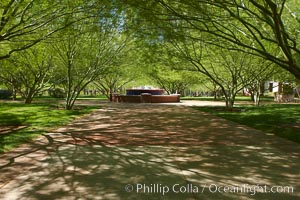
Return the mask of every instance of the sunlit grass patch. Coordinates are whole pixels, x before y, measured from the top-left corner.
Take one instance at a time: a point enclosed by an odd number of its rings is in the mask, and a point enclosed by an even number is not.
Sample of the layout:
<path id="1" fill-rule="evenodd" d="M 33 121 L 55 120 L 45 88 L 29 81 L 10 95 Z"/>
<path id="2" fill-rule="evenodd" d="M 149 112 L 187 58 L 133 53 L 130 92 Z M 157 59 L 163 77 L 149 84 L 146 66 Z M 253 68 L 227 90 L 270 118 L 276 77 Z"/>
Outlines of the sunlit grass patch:
<path id="1" fill-rule="evenodd" d="M 252 106 L 236 106 L 235 111 L 227 111 L 224 109 L 220 109 L 220 107 L 197 107 L 196 109 L 210 113 L 235 122 L 255 128 L 261 130 L 265 132 L 273 133 L 278 136 L 300 143 L 300 105 L 296 104 L 268 104 L 263 106 L 258 107 Z"/>
<path id="2" fill-rule="evenodd" d="M 12 131 L 7 131 L 0 132 L 0 153 L 4 152 L 16 147 L 21 144 L 30 141 L 40 135 L 54 128 L 65 124 L 71 121 L 76 117 L 90 112 L 98 106 L 78 106 L 73 110 L 66 110 L 61 107 L 56 105 L 54 106 L 50 104 L 28 104 L 6 103 L 0 103 L 0 126 L 4 129 L 9 126 L 9 127 L 17 127 L 21 126 L 25 128 L 15 131 L 12 129 Z"/>

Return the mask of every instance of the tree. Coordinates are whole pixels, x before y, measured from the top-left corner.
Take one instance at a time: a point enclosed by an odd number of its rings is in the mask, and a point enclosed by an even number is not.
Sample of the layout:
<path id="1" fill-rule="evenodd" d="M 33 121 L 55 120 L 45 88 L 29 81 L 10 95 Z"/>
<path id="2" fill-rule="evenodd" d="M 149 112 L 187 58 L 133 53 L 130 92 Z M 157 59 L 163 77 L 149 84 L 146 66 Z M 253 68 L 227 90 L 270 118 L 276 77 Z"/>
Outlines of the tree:
<path id="1" fill-rule="evenodd" d="M 218 86 L 221 90 L 226 102 L 226 108 L 232 111 L 235 100 L 236 95 L 242 90 L 250 85 L 252 85 L 263 72 L 270 68 L 268 65 L 261 65 L 257 68 L 257 61 L 255 61 L 255 57 L 253 55 L 238 51 L 231 50 L 229 51 L 221 48 L 217 48 L 214 46 L 210 46 L 204 45 L 204 43 L 191 40 L 181 40 L 181 42 L 175 41 L 171 43 L 177 50 L 177 57 L 185 60 L 190 63 L 190 66 L 186 66 L 185 69 L 187 70 L 200 72 L 202 74 L 206 76 Z"/>
<path id="2" fill-rule="evenodd" d="M 287 72 L 282 70 L 278 70 L 279 72 L 274 75 L 272 80 L 275 80 L 280 83 L 279 84 L 283 83 L 290 88 L 285 88 L 288 89 L 293 88 L 295 94 L 300 98 L 300 80 L 295 78 L 294 76 Z M 289 91 L 292 93 L 294 92 Z M 285 92 L 287 91 L 282 91 Z"/>
<path id="3" fill-rule="evenodd" d="M 199 74 L 192 73 L 183 69 L 183 66 L 187 64 L 186 60 L 179 59 L 171 53 L 175 50 L 168 47 L 167 43 L 164 39 L 157 37 L 150 37 L 146 38 L 142 37 L 144 40 L 138 41 L 139 51 L 140 59 L 139 57 L 140 66 L 142 66 L 142 72 L 159 87 L 165 90 L 166 93 L 171 94 L 179 93 L 183 96 L 185 95 L 185 91 L 188 87 L 198 83 L 199 85 L 200 79 Z"/>
<path id="4" fill-rule="evenodd" d="M 52 2 L 44 0 L 23 0 L 19 1 L 9 0 L 2 0 L 0 10 L 0 44 L 1 48 L 0 53 L 0 60 L 7 58 L 9 58 L 12 53 L 24 50 L 31 47 L 57 31 L 65 27 L 66 24 L 59 23 L 59 18 L 64 15 L 69 14 L 63 10 L 65 6 L 58 2 Z"/>
<path id="5" fill-rule="evenodd" d="M 31 48 L 15 54 L 8 59 L 4 63 L 3 69 L 2 67 L 0 78 L 5 81 L 7 86 L 12 89 L 13 93 L 14 99 L 16 98 L 16 91 L 25 99 L 25 103 L 31 103 L 33 99 L 36 95 L 44 90 L 49 85 L 47 85 L 50 79 L 51 73 L 54 67 L 51 54 L 46 50 L 46 46 L 41 44 Z"/>
<path id="6" fill-rule="evenodd" d="M 88 3 L 84 1 L 77 1 L 77 0 L 70 2 L 66 1 L 40 0 L 22 0 L 18 1 L 12 0 L 1 0 L 0 7 L 0 60 L 8 58 L 15 52 L 18 52 L 24 50 L 33 46 L 39 42 L 44 40 L 51 36 L 55 33 L 74 23 L 81 20 L 83 18 L 73 18 L 66 23 L 63 18 L 74 13 L 81 13 L 87 11 L 86 13 L 94 13 L 90 10 L 94 10 L 96 6 L 92 2 Z M 84 18 L 92 16 L 85 15 Z"/>
<path id="7" fill-rule="evenodd" d="M 0 79 L 3 84 L 11 91 L 12 91 L 12 94 L 13 100 L 16 100 L 17 90 L 22 87 L 22 85 L 19 79 L 16 75 L 15 70 L 11 70 L 13 69 L 12 64 L 7 60 L 6 60 L 2 62 L 2 65 L 0 69 Z"/>
<path id="8" fill-rule="evenodd" d="M 111 94 L 116 93 L 121 93 L 121 92 L 125 85 L 126 85 L 136 79 L 137 75 L 136 71 L 132 71 L 135 70 L 130 66 L 122 65 L 120 66 L 116 65 L 112 65 L 105 74 L 101 76 L 94 81 L 93 82 L 96 86 L 107 98 L 111 100 Z"/>
<path id="9" fill-rule="evenodd" d="M 109 69 L 114 63 L 114 61 L 129 41 L 129 37 L 123 34 L 123 31 L 121 26 L 122 20 L 119 15 L 113 15 L 108 17 L 89 19 L 66 29 L 58 42 L 52 44 L 53 48 L 57 53 L 59 70 L 57 70 L 57 77 L 60 83 L 64 88 L 67 94 L 66 101 L 66 109 L 72 109 L 77 98 L 82 90 L 88 85 L 100 77 L 104 77 L 108 73 Z M 103 10 L 103 12 L 110 12 L 106 10 Z M 89 27 L 85 25 L 89 23 Z"/>
<path id="10" fill-rule="evenodd" d="M 114 59 L 111 64 L 111 66 L 108 70 L 104 75 L 97 78 L 93 83 L 102 93 L 106 95 L 107 98 L 111 100 L 111 94 L 116 93 L 121 93 L 124 91 L 124 87 L 132 83 L 136 83 L 141 77 L 144 71 L 144 67 L 145 67 L 143 62 L 139 62 L 141 53 L 139 46 L 132 36 L 129 36 L 132 38 L 124 47 L 118 54 Z M 132 35 L 132 31 L 125 33 L 128 35 Z"/>
<path id="11" fill-rule="evenodd" d="M 258 105 L 259 107 L 260 103 L 261 97 L 265 91 L 264 85 L 265 81 L 267 81 L 272 80 L 275 75 L 279 74 L 280 70 L 281 71 L 279 67 L 268 61 L 260 58 L 255 57 L 250 60 L 252 60 L 252 64 L 250 68 L 245 68 L 245 73 L 252 77 L 251 81 L 249 83 L 245 83 L 246 88 L 248 92 L 249 92 L 251 96 L 251 99 L 257 107 Z M 255 74 L 253 76 L 253 72 L 254 70 Z"/>
<path id="12" fill-rule="evenodd" d="M 171 68 L 166 65 L 160 66 L 162 65 L 155 65 L 153 64 L 149 70 L 148 75 L 151 79 L 169 94 L 180 94 L 185 97 L 185 91 L 188 87 L 198 83 L 198 85 L 200 81 L 200 77 L 197 74 L 189 72 L 191 71 L 179 70 L 175 70 L 175 68 Z"/>
<path id="13" fill-rule="evenodd" d="M 299 8 L 296 0 L 289 1 L 283 0 L 264 0 L 260 1 L 254 0 L 230 0 L 226 1 L 222 0 L 177 0 L 173 1 L 163 0 L 142 1 L 128 0 L 126 2 L 138 8 L 139 15 L 150 21 L 147 26 L 154 24 L 162 32 L 166 35 L 179 38 L 189 32 L 196 33 L 192 35 L 189 35 L 190 39 L 203 42 L 226 49 L 242 51 L 270 61 L 293 74 L 296 78 L 300 79 L 300 52 L 299 41 L 300 37 L 298 29 L 300 23 L 299 12 Z M 206 40 L 207 36 L 213 36 Z"/>

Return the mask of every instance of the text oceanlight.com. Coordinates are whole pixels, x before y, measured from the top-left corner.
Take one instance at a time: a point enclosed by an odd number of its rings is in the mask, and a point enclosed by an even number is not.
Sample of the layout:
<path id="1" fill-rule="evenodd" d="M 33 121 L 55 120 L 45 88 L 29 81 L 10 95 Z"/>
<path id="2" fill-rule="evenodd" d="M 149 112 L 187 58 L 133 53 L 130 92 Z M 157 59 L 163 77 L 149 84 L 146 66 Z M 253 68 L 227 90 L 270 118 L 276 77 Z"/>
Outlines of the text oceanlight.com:
<path id="1" fill-rule="evenodd" d="M 207 192 L 212 193 L 243 193 L 247 194 L 254 195 L 258 193 L 293 193 L 295 189 L 291 186 L 278 186 L 258 185 L 254 185 L 244 184 L 236 186 L 231 185 L 227 185 L 207 184 L 201 186 L 192 184 L 176 184 L 172 185 L 156 184 L 146 184 L 138 183 L 136 184 L 128 184 L 124 187 L 126 192 L 144 193 L 151 194 L 159 194 L 164 195 L 170 193 L 203 193 Z"/>

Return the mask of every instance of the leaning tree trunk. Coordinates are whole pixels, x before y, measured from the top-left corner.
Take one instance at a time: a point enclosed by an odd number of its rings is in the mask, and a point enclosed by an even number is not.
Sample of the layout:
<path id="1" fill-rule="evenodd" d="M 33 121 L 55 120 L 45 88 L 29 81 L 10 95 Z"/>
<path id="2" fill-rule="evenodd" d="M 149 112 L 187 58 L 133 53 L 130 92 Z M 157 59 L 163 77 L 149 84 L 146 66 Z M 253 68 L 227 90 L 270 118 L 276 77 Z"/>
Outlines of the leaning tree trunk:
<path id="1" fill-rule="evenodd" d="M 67 110 L 72 110 L 78 95 L 75 95 L 77 96 L 70 94 L 72 95 L 68 95 L 66 99 L 66 103 L 65 108 Z"/>
<path id="2" fill-rule="evenodd" d="M 74 90 L 67 93 L 66 102 L 65 109 L 68 110 L 72 110 L 75 103 L 82 90 L 82 88 L 86 87 L 87 84 L 85 85 L 80 89 Z"/>
<path id="3" fill-rule="evenodd" d="M 75 99 L 69 98 L 71 99 L 67 99 L 66 102 L 65 109 L 68 110 L 72 110 L 75 102 Z"/>
<path id="4" fill-rule="evenodd" d="M 68 110 L 72 110 L 73 108 L 73 104 L 66 104 L 65 109 Z"/>
<path id="5" fill-rule="evenodd" d="M 297 94 L 298 98 L 300 98 L 300 93 L 298 88 L 295 89 L 295 90 Z"/>

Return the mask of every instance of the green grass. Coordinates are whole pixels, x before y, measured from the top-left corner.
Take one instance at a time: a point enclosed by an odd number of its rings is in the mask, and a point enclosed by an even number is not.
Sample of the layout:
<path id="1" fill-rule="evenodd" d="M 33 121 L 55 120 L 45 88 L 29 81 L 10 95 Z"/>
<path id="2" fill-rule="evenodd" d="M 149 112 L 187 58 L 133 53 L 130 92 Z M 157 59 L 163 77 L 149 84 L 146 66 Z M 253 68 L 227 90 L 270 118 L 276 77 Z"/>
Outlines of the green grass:
<path id="1" fill-rule="evenodd" d="M 181 100 L 192 100 L 207 101 L 213 101 L 214 99 L 214 97 L 207 96 L 209 97 L 204 96 L 198 97 L 184 96 L 185 97 L 180 97 Z M 217 101 L 221 101 L 223 99 L 217 99 Z"/>
<path id="2" fill-rule="evenodd" d="M 290 104 L 267 104 L 261 107 L 249 106 L 236 106 L 235 110 L 231 112 L 219 107 L 197 107 L 196 109 L 210 113 L 226 119 L 264 131 L 264 132 L 273 133 L 278 136 L 295 142 L 300 143 L 300 105 Z"/>
<path id="3" fill-rule="evenodd" d="M 97 96 L 84 95 L 86 96 L 82 95 L 77 98 L 79 99 L 92 99 L 107 100 L 108 98 L 104 95 L 95 95 Z"/>
<path id="4" fill-rule="evenodd" d="M 93 94 L 93 96 L 89 95 L 81 95 L 76 99 L 79 100 L 108 100 L 108 98 L 104 95 L 98 95 L 94 96 Z M 48 96 L 37 96 L 36 98 L 35 96 L 33 100 L 34 102 L 39 101 L 61 101 L 66 99 L 64 98 L 56 98 Z M 20 101 L 24 101 L 24 100 L 21 96 L 17 96 L 17 100 Z"/>
<path id="5" fill-rule="evenodd" d="M 207 96 L 199 97 L 193 97 L 185 96 L 187 97 L 182 97 L 179 99 L 184 100 L 191 100 L 208 101 L 214 101 L 214 97 L 210 96 L 206 97 Z M 251 101 L 251 100 L 250 96 L 237 96 L 235 100 L 236 101 Z M 263 102 L 265 101 L 269 102 L 270 101 L 274 101 L 274 97 L 264 96 L 266 97 L 261 97 L 261 101 Z M 224 101 L 224 99 L 220 98 L 220 99 L 215 100 L 217 101 Z"/>
<path id="6" fill-rule="evenodd" d="M 74 110 L 64 110 L 62 106 L 45 104 L 33 104 L 11 103 L 0 103 L 0 126 L 4 127 L 7 126 L 26 126 L 20 130 L 16 131 L 6 134 L 0 134 L 0 153 L 10 150 L 16 147 L 21 144 L 28 142 L 32 140 L 43 133 L 47 132 L 56 127 L 61 126 L 71 121 L 76 117 L 90 112 L 97 107 L 95 106 L 76 106 Z"/>

